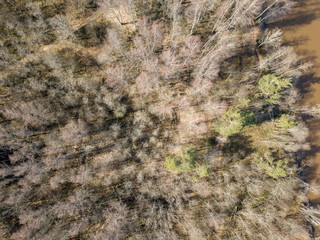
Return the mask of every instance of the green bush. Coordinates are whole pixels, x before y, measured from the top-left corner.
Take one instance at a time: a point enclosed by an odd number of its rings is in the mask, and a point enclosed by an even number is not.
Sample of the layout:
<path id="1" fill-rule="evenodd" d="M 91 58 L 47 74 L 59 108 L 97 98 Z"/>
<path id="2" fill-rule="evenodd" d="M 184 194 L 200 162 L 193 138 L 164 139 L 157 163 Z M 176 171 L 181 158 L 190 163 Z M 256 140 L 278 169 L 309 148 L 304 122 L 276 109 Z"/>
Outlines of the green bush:
<path id="1" fill-rule="evenodd" d="M 177 156 L 170 156 L 166 157 L 166 159 L 164 163 L 164 166 L 170 170 L 179 173 L 187 173 L 193 171 L 195 168 L 195 163 L 197 160 L 198 151 L 197 150 L 194 146 L 191 146 L 181 151 L 181 153 Z"/>
<path id="2" fill-rule="evenodd" d="M 240 132 L 243 128 L 244 126 L 252 124 L 255 122 L 255 117 L 254 113 L 250 112 L 249 113 L 242 111 L 238 109 L 229 109 L 215 124 L 215 129 L 219 134 L 223 136 L 228 137 L 235 134 Z"/>
<path id="3" fill-rule="evenodd" d="M 198 154 L 198 150 L 194 146 L 190 146 L 190 147 L 184 149 L 176 156 L 167 156 L 165 162 L 164 161 L 164 166 L 171 171 L 179 173 L 179 174 L 184 173 L 189 173 L 195 171 L 199 178 L 201 178 L 205 177 L 209 175 L 209 170 L 208 166 L 204 163 L 200 165 L 197 161 L 199 160 Z"/>
<path id="4" fill-rule="evenodd" d="M 124 107 L 121 107 L 117 108 L 114 112 L 115 117 L 118 118 L 123 118 L 124 117 L 126 113 L 126 109 Z"/>
<path id="5" fill-rule="evenodd" d="M 277 159 L 273 158 L 271 152 L 266 152 L 268 153 L 265 153 L 264 157 L 258 156 L 256 156 L 254 160 L 257 165 L 261 168 L 265 170 L 266 174 L 276 179 L 281 177 L 285 177 L 288 176 L 287 165 L 287 161 L 285 160 L 280 159 L 276 160 Z"/>
<path id="6" fill-rule="evenodd" d="M 206 177 L 209 175 L 209 168 L 205 165 L 201 165 L 197 167 L 196 171 L 197 175 L 201 178 Z"/>
<path id="7" fill-rule="evenodd" d="M 248 107 L 251 100 L 247 98 L 239 98 L 237 104 L 238 105 L 240 106 L 238 107 L 244 107 L 244 108 Z"/>
<path id="8" fill-rule="evenodd" d="M 245 122 L 245 120 L 242 115 L 240 110 L 239 109 L 233 110 L 235 109 L 230 109 L 216 122 L 215 127 L 216 131 L 221 135 L 227 137 L 235 134 L 241 131 L 244 126 Z"/>
<path id="9" fill-rule="evenodd" d="M 286 78 L 282 76 L 277 76 L 274 74 L 269 74 L 262 76 L 258 81 L 258 88 L 262 93 L 265 98 L 266 101 L 273 104 L 277 104 L 277 100 L 281 98 L 282 96 L 280 92 L 286 88 L 290 87 L 292 85 L 291 80 L 290 78 Z"/>
<path id="10" fill-rule="evenodd" d="M 277 123 L 278 127 L 285 129 L 288 129 L 294 127 L 296 124 L 296 122 L 292 120 L 290 116 L 287 114 L 282 114 L 280 118 L 278 119 Z"/>

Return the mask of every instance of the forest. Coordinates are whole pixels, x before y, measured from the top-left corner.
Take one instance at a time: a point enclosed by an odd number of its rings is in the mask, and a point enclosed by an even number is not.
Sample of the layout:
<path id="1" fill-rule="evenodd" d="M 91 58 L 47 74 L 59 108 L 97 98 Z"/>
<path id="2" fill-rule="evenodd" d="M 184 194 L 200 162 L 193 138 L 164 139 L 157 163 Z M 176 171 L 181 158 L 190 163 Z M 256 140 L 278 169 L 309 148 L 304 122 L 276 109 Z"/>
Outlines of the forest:
<path id="1" fill-rule="evenodd" d="M 311 68 L 311 64 L 295 53 L 294 48 L 283 43 L 281 28 L 267 28 L 269 23 L 287 15 L 295 4 L 293 0 L 3 0 L 0 3 L 0 230 L 0 239 L 21 240 L 94 239 L 109 240 L 212 240 L 227 239 L 274 240 L 313 239 L 317 236 L 314 229 L 320 224 L 320 210 L 308 202 L 307 193 L 313 189 L 305 180 L 305 157 L 311 146 L 307 141 L 309 132 L 303 120 L 307 117 L 319 117 L 320 109 L 298 105 L 300 93 L 295 84 Z"/>

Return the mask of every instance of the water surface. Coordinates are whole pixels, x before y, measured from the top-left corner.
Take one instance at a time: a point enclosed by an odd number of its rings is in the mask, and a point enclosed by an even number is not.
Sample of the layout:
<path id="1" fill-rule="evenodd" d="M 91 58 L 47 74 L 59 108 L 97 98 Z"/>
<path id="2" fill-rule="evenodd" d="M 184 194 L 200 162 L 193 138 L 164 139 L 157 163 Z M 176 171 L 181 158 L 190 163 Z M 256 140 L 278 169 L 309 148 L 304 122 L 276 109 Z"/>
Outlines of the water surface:
<path id="1" fill-rule="evenodd" d="M 285 19 L 272 23 L 270 27 L 278 27 L 282 29 L 284 34 L 284 39 L 287 44 L 295 47 L 296 52 L 307 60 L 311 61 L 314 65 L 313 69 L 305 76 L 301 80 L 298 84 L 298 88 L 301 90 L 302 96 L 301 104 L 320 104 L 320 0 L 299 0 L 294 10 Z M 310 132 L 309 142 L 311 143 L 311 149 L 307 154 L 307 161 L 310 161 L 311 166 L 307 169 L 306 174 L 307 181 L 312 184 L 320 186 L 320 119 L 307 119 L 306 122 Z M 310 193 L 309 197 L 312 203 L 320 204 L 320 193 Z"/>

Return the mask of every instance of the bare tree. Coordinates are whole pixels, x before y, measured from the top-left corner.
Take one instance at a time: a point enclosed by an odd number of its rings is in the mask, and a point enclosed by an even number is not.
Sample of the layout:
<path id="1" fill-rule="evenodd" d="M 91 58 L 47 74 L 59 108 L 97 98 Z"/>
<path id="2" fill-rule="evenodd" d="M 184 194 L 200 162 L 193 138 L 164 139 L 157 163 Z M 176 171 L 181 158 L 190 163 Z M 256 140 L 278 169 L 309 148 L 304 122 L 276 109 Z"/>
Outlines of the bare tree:
<path id="1" fill-rule="evenodd" d="M 171 50 L 165 50 L 161 55 L 161 59 L 164 65 L 163 66 L 161 69 L 161 71 L 162 75 L 165 80 L 173 78 L 179 74 L 182 69 L 182 64 L 180 60 L 178 58 L 175 52 L 170 49 Z"/>
<path id="2" fill-rule="evenodd" d="M 192 83 L 192 87 L 191 92 L 193 95 L 200 96 L 204 95 L 204 96 L 208 94 L 211 90 L 213 85 L 213 82 L 210 80 L 206 78 L 197 77 Z M 216 71 L 215 74 L 218 74 L 218 71 Z"/>
<path id="3" fill-rule="evenodd" d="M 194 31 L 195 26 L 200 22 L 208 7 L 209 3 L 209 1 L 207 0 L 202 0 L 198 1 L 195 1 L 191 2 L 191 4 L 188 8 L 186 12 L 188 18 L 192 19 L 191 26 L 190 35 L 192 35 Z M 217 2 L 215 1 L 214 1 L 215 3 Z"/>
<path id="4" fill-rule="evenodd" d="M 197 111 L 192 107 L 190 107 L 190 108 L 182 110 L 179 113 L 179 123 L 177 127 L 177 128 L 179 135 L 178 137 L 183 141 L 188 141 L 191 139 L 202 137 L 203 135 L 207 133 L 208 129 L 207 126 L 205 122 L 205 117 L 203 113 Z"/>
<path id="5" fill-rule="evenodd" d="M 99 0 L 98 2 L 100 7 L 105 13 L 108 18 L 109 14 L 110 13 L 117 20 L 120 25 L 125 25 L 131 23 L 132 23 L 136 26 L 135 18 L 137 14 L 136 13 L 135 8 L 134 1 L 130 0 Z"/>
<path id="6" fill-rule="evenodd" d="M 120 202 L 113 202 L 110 208 L 104 212 L 105 217 L 105 221 L 101 228 L 100 228 L 98 233 L 95 235 L 96 239 L 110 239 L 114 240 L 123 238 L 126 232 L 126 226 L 128 222 L 127 216 L 128 214 L 127 206 Z"/>
<path id="7" fill-rule="evenodd" d="M 57 34 L 56 35 L 58 36 L 60 40 L 64 40 L 70 38 L 70 39 L 74 39 L 76 38 L 74 34 L 69 25 L 68 21 L 65 17 L 61 15 L 57 15 L 49 19 L 49 21 L 50 25 L 54 28 Z"/>
<path id="8" fill-rule="evenodd" d="M 318 118 L 320 118 L 320 105 L 318 104 L 313 106 L 309 105 L 304 105 L 297 109 L 303 114 L 305 114 Z"/>
<path id="9" fill-rule="evenodd" d="M 15 164 L 24 160 L 33 160 L 38 153 L 39 155 L 39 150 L 36 145 L 37 144 L 29 144 L 25 142 L 20 143 L 22 144 L 16 149 L 14 146 L 13 152 L 9 157 L 11 163 L 14 164 Z"/>
<path id="10" fill-rule="evenodd" d="M 170 0 L 166 1 L 166 10 L 165 10 L 169 18 L 171 19 L 172 25 L 170 33 L 170 36 L 173 41 L 173 45 L 175 41 L 180 35 L 181 37 L 181 29 L 180 24 L 182 20 L 182 11 L 183 7 L 180 0 Z"/>
<path id="11" fill-rule="evenodd" d="M 57 172 L 54 176 L 50 178 L 49 183 L 51 188 L 55 190 L 55 189 L 59 188 L 59 186 L 67 181 L 68 179 L 67 175 L 62 171 L 61 172 Z"/>
<path id="12" fill-rule="evenodd" d="M 168 103 L 164 101 L 160 101 L 162 102 L 157 102 L 156 104 L 151 106 L 150 109 L 151 112 L 156 115 L 162 119 L 168 118 L 172 117 L 173 109 L 174 108 L 173 104 Z"/>
<path id="13" fill-rule="evenodd" d="M 228 106 L 226 102 L 224 101 L 219 101 L 207 100 L 204 104 L 204 110 L 206 113 L 207 114 L 213 117 L 213 118 L 218 117 L 222 115 L 226 112 Z"/>
<path id="14" fill-rule="evenodd" d="M 307 62 L 302 62 L 300 56 L 299 58 L 292 47 L 287 47 L 283 46 L 283 47 L 277 49 L 269 55 L 267 55 L 264 59 L 259 62 L 259 69 L 264 70 L 272 70 L 272 71 L 277 73 L 277 75 L 285 75 L 291 77 L 297 77 L 301 76 L 301 74 L 307 71 L 311 66 L 311 64 Z"/>
<path id="15" fill-rule="evenodd" d="M 51 115 L 49 111 L 41 103 L 37 102 L 16 102 L 10 107 L 1 111 L 4 115 L 6 118 L 11 119 L 22 120 L 25 125 L 33 126 L 42 125 L 46 124 L 53 121 L 54 120 Z"/>
<path id="16" fill-rule="evenodd" d="M 143 92 L 147 93 L 159 87 L 159 82 L 158 78 L 154 75 L 151 75 L 145 72 L 142 72 L 136 79 L 136 85 L 138 89 L 139 92 Z"/>
<path id="17" fill-rule="evenodd" d="M 290 10 L 292 10 L 296 3 L 297 2 L 295 2 L 291 0 L 274 0 L 271 4 L 267 5 L 265 9 L 256 17 L 257 19 L 260 18 L 260 21 L 271 21 L 275 19 L 279 18 L 286 15 Z"/>
<path id="18" fill-rule="evenodd" d="M 155 57 L 151 57 L 147 59 L 145 59 L 142 61 L 142 65 L 143 69 L 145 69 L 148 73 L 156 75 L 158 77 L 159 73 L 158 75 L 159 69 L 158 70 L 159 66 L 159 59 Z"/>
<path id="19" fill-rule="evenodd" d="M 120 51 L 121 53 L 125 53 L 123 51 L 122 43 L 121 45 L 121 39 L 119 33 L 115 30 L 111 29 L 108 33 L 108 40 L 109 44 L 113 50 Z"/>
<path id="20" fill-rule="evenodd" d="M 226 1 L 222 1 L 221 3 L 216 10 L 216 17 L 215 22 L 213 26 L 212 31 L 213 32 L 217 31 L 218 32 L 224 31 L 228 26 L 228 24 L 226 24 L 226 17 L 227 15 L 231 10 L 235 1 L 233 0 L 228 0 Z"/>
<path id="21" fill-rule="evenodd" d="M 139 36 L 136 36 L 133 40 L 134 47 L 130 52 L 129 54 L 131 59 L 132 59 L 135 61 L 139 62 L 143 60 L 147 60 L 150 56 L 151 53 L 149 52 L 147 48 L 145 48 L 143 38 Z"/>
<path id="22" fill-rule="evenodd" d="M 161 45 L 163 38 L 164 38 L 163 25 L 160 21 L 156 21 L 151 24 L 148 18 L 144 16 L 137 24 L 138 31 L 141 36 L 143 37 L 145 44 L 148 49 L 149 52 L 155 52 Z"/>
<path id="23" fill-rule="evenodd" d="M 263 1 L 261 0 L 237 0 L 232 14 L 228 19 L 228 22 L 229 26 L 239 25 L 240 26 L 246 26 L 252 23 L 254 19 L 260 12 L 262 7 Z"/>
<path id="24" fill-rule="evenodd" d="M 182 49 L 181 47 L 180 53 L 185 60 L 184 59 L 183 65 L 186 65 L 190 63 L 194 62 L 194 60 L 199 53 L 200 49 L 202 44 L 201 45 L 200 37 L 196 36 L 188 36 L 188 37 L 184 39 Z"/>
<path id="25" fill-rule="evenodd" d="M 235 30 L 233 33 L 227 32 L 221 32 L 218 36 L 214 35 L 214 38 L 209 39 L 203 47 L 202 53 L 198 59 L 196 68 L 195 73 L 196 78 L 205 78 L 213 80 L 216 79 L 220 70 L 220 63 L 225 59 L 232 56 L 232 55 L 236 54 L 236 50 L 239 44 L 237 40 L 238 36 L 237 32 Z M 214 47 L 210 47 L 214 39 L 216 39 L 216 43 Z"/>
<path id="26" fill-rule="evenodd" d="M 281 46 L 282 42 L 282 30 L 277 28 L 271 31 L 267 30 L 268 31 L 263 32 L 262 38 L 260 39 L 260 43 L 258 47 L 266 47 L 267 49 L 278 48 Z"/>
<path id="27" fill-rule="evenodd" d="M 62 140 L 67 144 L 77 144 L 81 142 L 84 136 L 85 137 L 87 135 L 88 131 L 88 129 L 85 123 L 81 120 L 76 120 L 78 121 L 72 120 L 60 130 Z"/>
<path id="28" fill-rule="evenodd" d="M 122 6 L 120 5 L 120 1 L 116 0 L 100 0 L 99 3 L 100 7 L 104 10 L 102 11 L 110 11 L 113 16 L 114 17 L 115 17 L 118 22 L 122 25 L 125 23 L 123 19 L 123 14 L 121 10 Z"/>
<path id="29" fill-rule="evenodd" d="M 108 79 L 106 79 L 105 84 L 109 87 L 113 88 L 114 90 L 119 91 L 123 90 L 129 84 L 125 74 L 124 69 L 123 67 L 118 65 L 119 66 L 117 66 L 113 68 L 109 68 L 105 71 L 106 75 L 107 73 Z"/>

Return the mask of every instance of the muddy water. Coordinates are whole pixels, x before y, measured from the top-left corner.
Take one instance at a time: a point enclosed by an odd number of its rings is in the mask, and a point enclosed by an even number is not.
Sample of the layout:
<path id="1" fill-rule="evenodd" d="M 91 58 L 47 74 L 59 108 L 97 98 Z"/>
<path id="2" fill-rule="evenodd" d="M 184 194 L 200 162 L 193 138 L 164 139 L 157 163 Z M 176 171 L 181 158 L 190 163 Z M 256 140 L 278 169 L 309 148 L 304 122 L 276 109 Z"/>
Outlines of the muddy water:
<path id="1" fill-rule="evenodd" d="M 307 76 L 303 77 L 298 86 L 301 90 L 302 96 L 302 104 L 320 104 L 320 0 L 299 0 L 297 5 L 292 13 L 284 19 L 270 25 L 270 27 L 277 27 L 281 28 L 284 34 L 284 39 L 287 44 L 295 47 L 297 53 L 307 59 L 313 62 L 314 66 L 313 68 Z M 309 141 L 312 145 L 311 150 L 307 155 L 307 159 L 312 163 L 306 172 L 307 181 L 313 185 L 317 185 L 320 186 L 320 120 L 311 119 L 306 120 L 310 133 Z M 310 193 L 309 197 L 312 203 L 320 204 L 320 193 Z"/>

